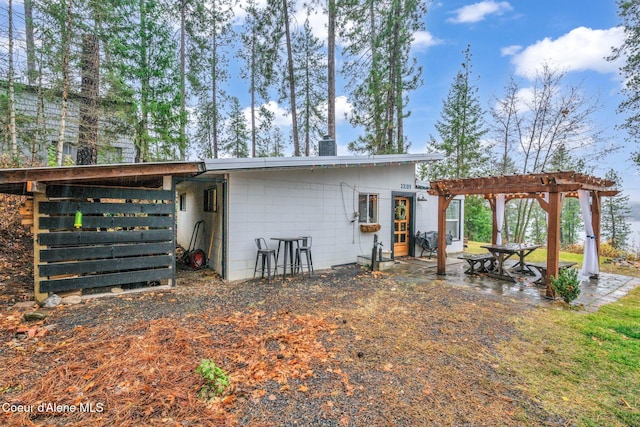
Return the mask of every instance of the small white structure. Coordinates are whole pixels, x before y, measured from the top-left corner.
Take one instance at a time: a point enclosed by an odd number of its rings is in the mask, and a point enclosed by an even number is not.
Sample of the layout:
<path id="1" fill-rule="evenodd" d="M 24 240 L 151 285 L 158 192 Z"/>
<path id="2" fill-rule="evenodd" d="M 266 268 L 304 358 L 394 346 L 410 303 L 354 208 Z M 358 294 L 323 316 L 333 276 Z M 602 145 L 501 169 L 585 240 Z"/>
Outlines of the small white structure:
<path id="1" fill-rule="evenodd" d="M 416 163 L 441 160 L 440 154 L 405 154 L 399 155 L 268 158 L 215 159 L 206 162 L 206 172 L 195 177 L 175 180 L 177 199 L 177 243 L 186 249 L 201 249 L 207 254 L 209 266 L 217 271 L 224 279 L 235 280 L 253 277 L 256 254 L 255 238 L 263 237 L 272 248 L 278 247 L 274 237 L 312 236 L 313 267 L 317 270 L 355 262 L 359 255 L 370 256 L 375 234 L 392 256 L 419 256 L 421 249 L 415 246 L 414 237 L 417 231 L 437 230 L 437 198 L 416 187 Z M 450 204 L 448 211 L 448 230 L 454 232 L 453 244 L 446 249 L 451 252 L 463 251 L 462 235 L 463 201 Z M 196 224 L 203 220 L 196 236 Z"/>

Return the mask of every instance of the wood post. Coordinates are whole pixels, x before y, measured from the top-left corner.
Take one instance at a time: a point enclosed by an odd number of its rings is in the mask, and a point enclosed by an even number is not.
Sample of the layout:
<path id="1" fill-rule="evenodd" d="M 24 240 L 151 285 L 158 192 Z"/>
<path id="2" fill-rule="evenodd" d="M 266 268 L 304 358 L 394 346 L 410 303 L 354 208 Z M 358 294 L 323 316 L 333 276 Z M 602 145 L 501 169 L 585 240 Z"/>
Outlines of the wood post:
<path id="1" fill-rule="evenodd" d="M 546 276 L 546 292 L 545 296 L 551 298 L 555 298 L 555 293 L 551 285 L 551 276 L 558 276 L 559 262 L 560 236 L 560 219 L 562 207 L 561 193 L 557 192 L 549 192 L 548 213 L 547 269 Z"/>
<path id="2" fill-rule="evenodd" d="M 33 254 L 34 258 L 33 268 L 34 280 L 34 299 L 38 304 L 42 304 L 49 296 L 47 292 L 40 292 L 40 284 L 41 280 L 40 273 L 40 251 L 46 247 L 39 244 L 40 221 L 40 203 L 46 201 L 46 197 L 45 193 L 39 193 L 34 193 L 33 208 L 33 228 L 34 250 Z"/>
<path id="3" fill-rule="evenodd" d="M 437 261 L 437 275 L 446 275 L 446 210 L 450 203 L 452 196 L 446 196 L 440 195 L 438 198 L 438 238 Z"/>
<path id="4" fill-rule="evenodd" d="M 498 229 L 497 224 L 496 201 L 496 200 L 495 196 L 491 196 L 491 197 L 487 199 L 490 205 L 492 212 L 492 240 L 491 242 L 494 246 L 497 242 Z"/>

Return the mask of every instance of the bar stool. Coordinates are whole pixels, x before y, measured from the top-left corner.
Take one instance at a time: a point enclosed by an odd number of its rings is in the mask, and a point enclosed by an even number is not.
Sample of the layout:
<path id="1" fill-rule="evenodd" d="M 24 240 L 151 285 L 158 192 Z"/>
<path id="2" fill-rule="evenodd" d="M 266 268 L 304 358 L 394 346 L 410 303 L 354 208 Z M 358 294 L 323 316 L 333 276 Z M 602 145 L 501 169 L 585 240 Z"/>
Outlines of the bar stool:
<path id="1" fill-rule="evenodd" d="M 306 254 L 305 255 L 307 272 L 309 273 L 309 277 L 314 272 L 311 252 L 312 240 L 311 236 L 300 237 L 300 243 L 296 249 L 296 273 L 300 269 L 304 274 L 304 268 L 302 262 L 302 253 Z"/>
<path id="2" fill-rule="evenodd" d="M 261 278 L 264 278 L 265 263 L 266 263 L 267 269 L 268 281 L 270 281 L 271 275 L 271 259 L 273 256 L 274 266 L 274 275 L 277 275 L 277 270 L 276 253 L 275 249 L 269 249 L 264 238 L 256 238 L 255 241 L 257 247 L 257 251 L 256 260 L 254 268 L 254 279 L 256 274 L 258 265 L 258 259 L 262 258 Z"/>

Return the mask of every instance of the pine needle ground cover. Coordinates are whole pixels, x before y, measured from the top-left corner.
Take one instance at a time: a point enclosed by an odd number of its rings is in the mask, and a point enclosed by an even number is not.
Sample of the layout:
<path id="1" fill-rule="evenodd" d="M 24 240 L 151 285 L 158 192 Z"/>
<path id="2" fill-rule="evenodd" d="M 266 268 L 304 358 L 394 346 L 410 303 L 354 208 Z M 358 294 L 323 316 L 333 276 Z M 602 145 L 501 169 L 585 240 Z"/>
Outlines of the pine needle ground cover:
<path id="1" fill-rule="evenodd" d="M 637 332 L 632 323 L 623 322 L 614 335 L 607 325 L 601 334 L 575 333 L 577 319 L 590 319 L 594 316 L 560 309 L 546 310 L 506 298 L 448 285 L 445 281 L 370 272 L 353 266 L 316 274 L 313 278 L 295 277 L 288 281 L 223 283 L 196 271 L 180 279 L 177 288 L 167 291 L 89 300 L 74 306 L 62 306 L 48 311 L 47 319 L 26 323 L 21 312 L 3 305 L 0 314 L 0 401 L 7 410 L 0 412 L 0 424 L 14 426 L 28 425 L 77 426 L 229 425 L 266 426 L 295 425 L 379 426 L 454 425 L 589 425 L 589 419 L 606 419 L 608 425 L 635 425 L 638 408 Z M 222 369 L 229 383 L 219 394 L 205 398 L 198 394 L 206 383 L 196 370 L 204 358 Z M 562 356 L 568 348 L 601 359 L 597 378 L 574 374 L 574 354 L 541 362 L 545 347 Z M 630 349 L 623 353 L 606 347 L 603 335 L 617 336 Z M 580 402 L 604 402 L 595 414 Z M 546 386 L 566 374 L 561 391 Z M 600 347 L 594 337 L 604 344 L 607 353 L 594 353 L 588 345 Z M 534 383 L 534 370 L 547 379 Z M 586 358 L 578 364 L 585 369 L 592 364 Z M 541 329 L 541 318 L 554 325 Z M 37 411 L 39 403 L 47 403 L 43 411 Z M 18 412 L 32 405 L 33 412 Z"/>

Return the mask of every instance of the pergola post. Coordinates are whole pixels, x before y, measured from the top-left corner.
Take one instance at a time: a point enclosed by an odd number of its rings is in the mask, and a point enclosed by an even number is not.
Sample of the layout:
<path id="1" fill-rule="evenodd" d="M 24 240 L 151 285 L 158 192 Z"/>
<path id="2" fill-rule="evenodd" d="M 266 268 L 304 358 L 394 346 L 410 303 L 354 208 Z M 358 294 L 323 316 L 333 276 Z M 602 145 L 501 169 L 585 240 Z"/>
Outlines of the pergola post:
<path id="1" fill-rule="evenodd" d="M 551 298 L 555 297 L 555 293 L 551 285 L 551 277 L 558 275 L 560 240 L 560 221 L 562 206 L 561 197 L 561 193 L 557 192 L 549 192 L 548 210 L 547 209 L 548 217 L 547 265 L 546 280 L 546 289 L 545 296 Z"/>
<path id="2" fill-rule="evenodd" d="M 498 229 L 497 224 L 496 202 L 496 198 L 493 194 L 491 197 L 487 199 L 491 208 L 492 212 L 492 238 L 491 242 L 494 246 L 497 242 Z"/>
<path id="3" fill-rule="evenodd" d="M 451 196 L 441 195 L 438 198 L 438 237 L 437 260 L 437 275 L 446 275 L 446 210 L 450 204 Z"/>

